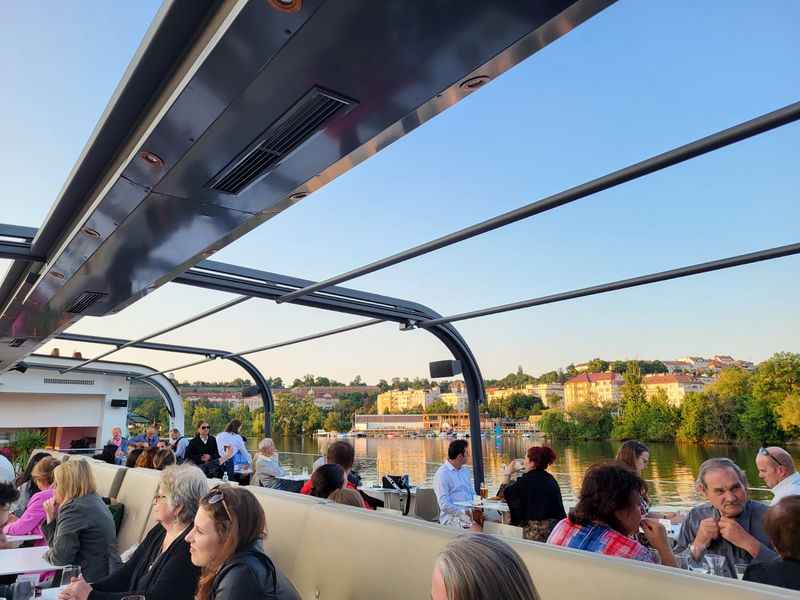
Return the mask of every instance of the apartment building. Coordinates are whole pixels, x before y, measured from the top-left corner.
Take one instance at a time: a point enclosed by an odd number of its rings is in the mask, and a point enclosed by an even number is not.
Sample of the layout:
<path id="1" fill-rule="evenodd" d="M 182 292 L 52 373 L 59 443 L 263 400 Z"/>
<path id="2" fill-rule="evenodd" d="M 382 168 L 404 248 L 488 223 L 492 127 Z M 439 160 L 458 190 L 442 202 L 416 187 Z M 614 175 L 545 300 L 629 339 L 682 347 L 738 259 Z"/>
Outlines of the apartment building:
<path id="1" fill-rule="evenodd" d="M 441 395 L 439 388 L 434 388 L 429 390 L 421 389 L 397 390 L 392 390 L 379 394 L 377 398 L 377 411 L 379 415 L 390 413 L 398 413 L 406 410 L 415 409 L 419 407 L 423 410 L 427 408 L 434 400 L 438 399 Z"/>
<path id="2" fill-rule="evenodd" d="M 567 411 L 579 403 L 590 402 L 600 405 L 612 405 L 619 402 L 620 390 L 624 380 L 620 374 L 612 372 L 603 373 L 581 373 L 570 379 L 564 385 L 564 407 Z"/>
<path id="3" fill-rule="evenodd" d="M 698 392 L 702 391 L 704 387 L 704 383 L 687 374 L 679 373 L 674 373 L 670 374 L 658 374 L 645 376 L 642 383 L 648 399 L 652 398 L 660 389 L 666 393 L 668 401 L 674 406 L 681 406 L 685 397 L 688 392 Z"/>

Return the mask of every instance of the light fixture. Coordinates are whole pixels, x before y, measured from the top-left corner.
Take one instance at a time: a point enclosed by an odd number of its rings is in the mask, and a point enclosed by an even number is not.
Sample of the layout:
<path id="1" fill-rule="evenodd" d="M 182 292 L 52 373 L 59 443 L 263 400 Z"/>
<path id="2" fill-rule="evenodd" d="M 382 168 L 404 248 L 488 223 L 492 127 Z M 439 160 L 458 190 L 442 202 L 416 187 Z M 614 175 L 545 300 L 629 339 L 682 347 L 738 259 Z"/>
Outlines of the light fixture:
<path id="1" fill-rule="evenodd" d="M 96 238 L 100 238 L 101 237 L 100 233 L 96 230 L 92 228 L 88 227 L 86 227 L 81 231 L 88 236 Z"/>
<path id="2" fill-rule="evenodd" d="M 162 167 L 164 164 L 162 159 L 157 155 L 149 151 L 142 151 L 139 156 L 143 160 L 151 166 L 156 167 Z"/>
<path id="3" fill-rule="evenodd" d="M 62 279 L 62 281 L 65 277 L 63 273 L 56 271 L 50 271 L 50 275 L 58 279 Z"/>
<path id="4" fill-rule="evenodd" d="M 268 4 L 273 8 L 280 11 L 285 12 L 295 12 L 299 11 L 302 7 L 302 0 L 268 0 Z"/>
<path id="5" fill-rule="evenodd" d="M 294 202 L 301 200 L 309 195 L 309 192 L 300 192 L 292 194 L 287 198 L 291 201 Z"/>
<path id="6" fill-rule="evenodd" d="M 490 79 L 490 77 L 483 75 L 472 77 L 462 82 L 459 86 L 462 89 L 471 91 L 477 89 L 487 83 Z"/>

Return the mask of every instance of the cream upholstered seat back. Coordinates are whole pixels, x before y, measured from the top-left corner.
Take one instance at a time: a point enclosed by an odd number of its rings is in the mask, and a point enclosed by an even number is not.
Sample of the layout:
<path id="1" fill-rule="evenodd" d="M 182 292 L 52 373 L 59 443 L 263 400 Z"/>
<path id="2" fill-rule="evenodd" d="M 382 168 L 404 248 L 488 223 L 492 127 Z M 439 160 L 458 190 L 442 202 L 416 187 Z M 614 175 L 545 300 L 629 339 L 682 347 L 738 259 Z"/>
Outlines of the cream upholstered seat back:
<path id="1" fill-rule="evenodd" d="M 116 498 L 125 475 L 127 468 L 123 466 L 113 465 L 100 461 L 89 459 L 90 468 L 94 476 L 97 487 L 97 492 L 100 496 L 112 498 Z"/>
<path id="2" fill-rule="evenodd" d="M 127 469 L 116 497 L 119 502 L 124 505 L 124 512 L 122 522 L 117 539 L 120 552 L 124 551 L 131 546 L 139 543 L 146 533 L 146 528 L 152 508 L 153 501 L 158 488 L 161 472 L 152 469 L 140 468 Z"/>
<path id="3" fill-rule="evenodd" d="M 266 512 L 269 534 L 265 548 L 275 562 L 292 581 L 303 598 L 369 600 L 376 598 L 403 600 L 428 597 L 433 564 L 438 554 L 454 536 L 466 534 L 417 519 L 380 513 L 269 489 L 248 487 L 259 499 Z M 703 600 L 720 597 L 730 600 L 749 600 L 800 597 L 800 593 L 714 577 L 703 576 L 679 570 L 521 540 L 504 538 L 521 556 L 528 567 L 542 598 L 590 598 L 594 600 L 642 599 L 657 600 Z"/>

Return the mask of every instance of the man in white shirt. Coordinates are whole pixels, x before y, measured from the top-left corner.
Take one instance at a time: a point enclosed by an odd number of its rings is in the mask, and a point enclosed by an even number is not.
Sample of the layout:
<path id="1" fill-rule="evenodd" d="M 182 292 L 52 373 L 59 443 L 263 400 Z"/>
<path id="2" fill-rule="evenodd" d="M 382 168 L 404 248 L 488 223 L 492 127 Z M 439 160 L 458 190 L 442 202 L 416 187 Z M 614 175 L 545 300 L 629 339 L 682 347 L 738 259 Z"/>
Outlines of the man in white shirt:
<path id="1" fill-rule="evenodd" d="M 15 473 L 14 468 L 11 462 L 0 452 L 0 483 L 5 482 L 13 483 L 15 480 Z"/>
<path id="2" fill-rule="evenodd" d="M 474 493 L 472 482 L 469 472 L 463 468 L 467 461 L 468 455 L 468 443 L 464 440 L 456 440 L 450 443 L 448 450 L 448 458 L 437 471 L 434 478 L 434 488 L 440 509 L 439 522 L 447 526 L 463 528 L 470 528 L 472 524 L 467 508 L 454 504 L 457 502 L 472 501 Z"/>
<path id="3" fill-rule="evenodd" d="M 779 447 L 759 448 L 759 450 L 755 460 L 759 476 L 773 492 L 772 506 L 778 503 L 784 496 L 800 495 L 800 475 L 797 471 L 791 455 L 785 450 Z"/>

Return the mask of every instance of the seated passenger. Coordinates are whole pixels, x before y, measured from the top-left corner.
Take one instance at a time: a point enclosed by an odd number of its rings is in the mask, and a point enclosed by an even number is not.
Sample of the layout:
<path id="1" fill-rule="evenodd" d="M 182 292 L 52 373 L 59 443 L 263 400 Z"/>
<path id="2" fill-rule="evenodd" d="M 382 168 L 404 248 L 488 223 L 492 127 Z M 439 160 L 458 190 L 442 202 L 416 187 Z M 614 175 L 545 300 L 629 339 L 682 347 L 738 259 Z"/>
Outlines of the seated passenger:
<path id="1" fill-rule="evenodd" d="M 112 427 L 112 435 L 107 445 L 113 445 L 116 449 L 114 453 L 115 462 L 120 465 L 125 463 L 127 456 L 129 443 L 127 438 L 122 436 L 122 429 L 119 427 Z"/>
<path id="2" fill-rule="evenodd" d="M 159 441 L 158 426 L 155 425 L 147 426 L 146 433 L 137 435 L 129 440 L 129 445 L 141 445 L 144 447 L 148 447 L 153 448 L 157 447 Z"/>
<path id="3" fill-rule="evenodd" d="M 135 467 L 140 468 L 148 468 L 153 469 L 154 467 L 153 461 L 158 450 L 156 447 L 152 447 L 144 449 L 137 459 L 136 462 Z"/>
<path id="4" fill-rule="evenodd" d="M 311 488 L 310 495 L 321 498 L 327 499 L 334 491 L 342 489 L 345 485 L 346 479 L 346 475 L 344 470 L 340 465 L 334 464 L 326 464 L 317 469 L 312 475 L 310 480 L 311 484 Z"/>
<path id="5" fill-rule="evenodd" d="M 125 465 L 128 468 L 135 468 L 139 458 L 144 451 L 144 448 L 131 448 L 128 453 Z"/>
<path id="6" fill-rule="evenodd" d="M 25 470 L 15 479 L 15 484 L 19 492 L 19 498 L 14 504 L 12 511 L 18 517 L 23 514 L 31 497 L 39 491 L 41 491 L 32 480 L 32 472 L 37 463 L 44 458 L 52 456 L 46 452 L 39 452 L 31 456 L 31 457 Z"/>
<path id="7" fill-rule="evenodd" d="M 432 577 L 431 600 L 539 600 L 540 597 L 533 583 L 528 570 L 517 553 L 507 544 L 494 536 L 478 533 L 459 537 L 450 542 L 436 560 Z"/>
<path id="8" fill-rule="evenodd" d="M 197 426 L 197 435 L 189 441 L 185 454 L 185 459 L 199 466 L 208 477 L 222 476 L 223 466 L 233 457 L 234 449 L 229 447 L 225 456 L 220 457 L 217 442 L 214 436 L 210 434 L 210 427 L 208 421 L 200 421 Z"/>
<path id="9" fill-rule="evenodd" d="M 800 473 L 797 472 L 793 458 L 787 451 L 779 447 L 760 448 L 755 460 L 759 476 L 773 492 L 773 498 L 770 505 L 774 507 L 783 497 L 793 495 L 800 495 Z"/>
<path id="10" fill-rule="evenodd" d="M 688 548 L 694 558 L 698 559 L 706 552 L 725 556 L 725 574 L 729 577 L 736 577 L 735 565 L 774 560 L 777 556 L 770 546 L 769 538 L 764 529 L 764 518 L 768 506 L 748 499 L 746 474 L 734 462 L 726 458 L 711 458 L 700 465 L 697 481 L 697 488 L 709 501 L 690 510 L 681 529 L 675 551 L 680 552 Z"/>
<path id="11" fill-rule="evenodd" d="M 202 501 L 194 522 L 194 527 L 186 538 L 191 545 L 191 559 L 194 564 L 202 568 L 201 575 L 195 598 L 199 600 L 239 600 L 247 598 L 285 600 L 299 600 L 300 596 L 292 584 L 263 551 L 262 541 L 266 536 L 266 519 L 263 509 L 253 494 L 244 488 L 222 485 L 214 488 Z"/>
<path id="12" fill-rule="evenodd" d="M 636 440 L 627 440 L 621 446 L 615 459 L 634 470 L 639 477 L 643 477 L 643 473 L 649 464 L 650 454 L 649 448 L 644 444 Z M 676 519 L 679 515 L 674 512 L 659 513 L 650 511 L 650 499 L 645 488 L 642 498 L 642 509 L 645 515 L 650 518 L 655 518 Z"/>
<path id="13" fill-rule="evenodd" d="M 800 591 L 800 526 L 800 496 L 794 495 L 785 497 L 767 511 L 764 522 L 764 528 L 781 558 L 773 561 L 754 563 L 748 566 L 744 576 L 744 580 L 762 583 Z"/>
<path id="14" fill-rule="evenodd" d="M 153 502 L 153 514 L 157 523 L 150 531 L 124 566 L 110 575 L 91 584 L 81 579 L 72 583 L 60 593 L 59 600 L 117 600 L 127 596 L 140 595 L 149 600 L 193 600 L 201 570 L 191 562 L 189 547 L 186 537 L 191 528 L 201 500 L 208 492 L 207 478 L 198 467 L 186 465 L 169 467 L 162 472 L 159 487 Z"/>
<path id="15" fill-rule="evenodd" d="M 167 467 L 176 464 L 176 457 L 170 448 L 161 448 L 156 451 L 153 458 L 153 468 L 157 470 L 163 470 Z"/>
<path id="16" fill-rule="evenodd" d="M 577 503 L 568 516 L 557 524 L 546 543 L 646 562 L 677 566 L 664 527 L 657 520 L 643 518 L 641 508 L 641 497 L 646 485 L 629 467 L 618 463 L 591 466 L 584 477 Z M 651 550 L 631 537 L 639 531 L 640 527 L 655 551 Z"/>
<path id="17" fill-rule="evenodd" d="M 341 466 L 345 472 L 346 487 L 358 491 L 356 486 L 349 481 L 348 477 L 355 461 L 355 449 L 351 444 L 343 440 L 339 440 L 329 445 L 326 451 L 326 464 L 335 464 Z M 309 479 L 302 487 L 300 491 L 301 494 L 310 494 L 313 480 Z M 366 508 L 370 508 L 364 500 L 363 505 Z M 314 472 L 320 468 L 317 467 Z"/>
<path id="18" fill-rule="evenodd" d="M 448 446 L 448 458 L 438 469 L 434 477 L 434 488 L 440 509 L 439 522 L 444 525 L 461 528 L 472 528 L 473 522 L 466 509 L 454 503 L 461 501 L 472 501 L 474 493 L 470 473 L 462 467 L 467 463 L 468 453 L 468 443 L 464 440 L 454 440 Z"/>
<path id="19" fill-rule="evenodd" d="M 31 475 L 31 483 L 38 491 L 31 498 L 24 513 L 16 521 L 8 523 L 2 528 L 3 533 L 9 535 L 28 535 L 35 534 L 44 536 L 42 525 L 46 518 L 44 503 L 52 498 L 54 493 L 52 486 L 54 482 L 54 470 L 61 463 L 56 459 L 48 455 L 36 463 Z M 36 541 L 33 545 L 47 545 L 47 541 L 43 540 Z"/>
<path id="20" fill-rule="evenodd" d="M 96 492 L 95 480 L 86 459 L 73 458 L 55 468 L 54 473 L 55 491 L 53 497 L 43 503 L 47 520 L 41 527 L 50 547 L 44 557 L 55 565 L 79 565 L 86 580 L 90 582 L 99 580 L 115 570 L 120 564 L 116 546 L 116 535 L 114 522 L 110 511 Z"/>
<path id="21" fill-rule="evenodd" d="M 357 491 L 344 487 L 346 488 L 335 489 L 328 497 L 328 499 L 336 503 L 362 508 L 363 508 L 363 501 L 361 496 Z"/>
<path id="22" fill-rule="evenodd" d="M 287 471 L 280 465 L 278 453 L 275 448 L 275 444 L 271 438 L 263 438 L 259 444 L 254 465 L 254 484 L 265 487 L 275 487 L 277 481 L 277 477 L 286 475 Z"/>
<path id="23" fill-rule="evenodd" d="M 511 511 L 511 524 L 522 527 L 524 539 L 545 542 L 558 521 L 566 517 L 560 488 L 556 479 L 545 469 L 557 459 L 554 451 L 547 446 L 528 448 L 524 464 L 525 473 L 513 483 L 509 483 L 510 470 L 505 473 L 505 485 L 502 491 Z"/>
<path id="24" fill-rule="evenodd" d="M 19 499 L 19 493 L 11 481 L 0 481 L 0 528 L 4 527 L 7 523 L 15 521 L 15 517 L 11 511 L 12 506 Z M 6 539 L 6 535 L 0 532 L 0 549 L 7 549 L 13 547 Z M 4 582 L 1 577 L 0 582 Z"/>

